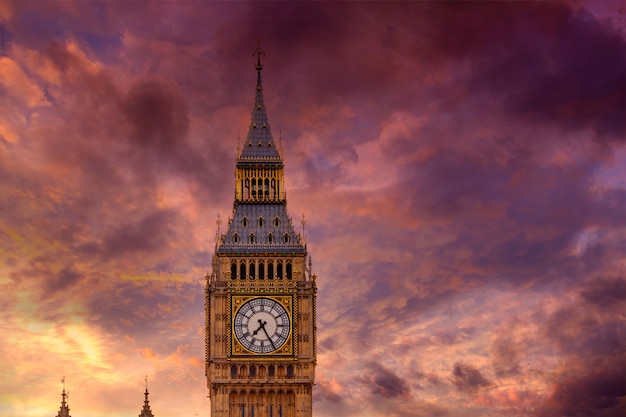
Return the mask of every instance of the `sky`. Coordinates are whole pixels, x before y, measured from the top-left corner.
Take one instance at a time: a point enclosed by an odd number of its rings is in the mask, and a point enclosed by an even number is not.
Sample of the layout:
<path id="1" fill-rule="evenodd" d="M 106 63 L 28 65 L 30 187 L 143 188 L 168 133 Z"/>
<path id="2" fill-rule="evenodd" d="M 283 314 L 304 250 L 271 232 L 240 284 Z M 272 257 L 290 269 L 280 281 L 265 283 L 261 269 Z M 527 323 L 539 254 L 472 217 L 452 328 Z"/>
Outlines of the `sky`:
<path id="1" fill-rule="evenodd" d="M 624 416 L 626 398 L 626 7 L 618 1 L 520 2 L 167 2 L 1 1 L 0 16 L 0 416 L 50 417 L 58 413 L 64 376 L 72 417 L 121 417 L 140 413 L 147 375 L 151 408 L 157 417 L 208 416 L 210 406 L 204 373 L 204 286 L 214 250 L 218 213 L 223 220 L 232 214 L 237 144 L 247 133 L 254 97 L 257 39 L 262 43 L 264 97 L 275 140 L 283 147 L 289 213 L 297 230 L 304 230 L 318 285 L 318 358 L 313 396 L 315 417 L 499 416 Z"/>

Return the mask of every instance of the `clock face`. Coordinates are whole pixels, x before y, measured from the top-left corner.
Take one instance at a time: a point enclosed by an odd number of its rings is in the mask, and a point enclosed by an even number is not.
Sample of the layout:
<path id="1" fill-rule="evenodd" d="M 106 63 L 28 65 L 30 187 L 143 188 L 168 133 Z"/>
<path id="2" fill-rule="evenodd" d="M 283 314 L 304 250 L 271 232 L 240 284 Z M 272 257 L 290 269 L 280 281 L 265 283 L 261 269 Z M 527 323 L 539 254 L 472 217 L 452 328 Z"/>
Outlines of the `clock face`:
<path id="1" fill-rule="evenodd" d="M 240 307 L 235 316 L 234 323 L 234 329 L 235 335 L 243 347 L 252 352 L 261 354 L 265 354 L 273 352 L 277 350 L 287 341 L 290 330 L 290 323 L 288 314 L 284 307 L 278 302 L 272 299 L 266 298 L 256 298 L 246 302 Z"/>

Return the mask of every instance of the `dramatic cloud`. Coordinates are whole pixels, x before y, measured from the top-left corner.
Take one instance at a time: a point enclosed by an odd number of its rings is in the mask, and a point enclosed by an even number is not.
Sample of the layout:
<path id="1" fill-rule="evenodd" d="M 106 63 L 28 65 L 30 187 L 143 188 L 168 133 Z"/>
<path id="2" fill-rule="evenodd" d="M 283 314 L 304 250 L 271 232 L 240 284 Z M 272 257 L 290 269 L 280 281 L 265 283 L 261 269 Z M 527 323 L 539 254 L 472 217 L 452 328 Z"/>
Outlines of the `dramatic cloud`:
<path id="1" fill-rule="evenodd" d="M 455 385 L 459 390 L 464 391 L 471 392 L 490 385 L 490 382 L 481 374 L 479 370 L 468 364 L 456 363 L 453 369 L 453 381 Z"/>
<path id="2" fill-rule="evenodd" d="M 373 395 L 379 395 L 388 398 L 392 398 L 409 394 L 409 389 L 406 382 L 391 371 L 375 363 L 370 363 L 366 370 L 368 375 L 361 378 L 361 381 L 369 387 Z"/>
<path id="3" fill-rule="evenodd" d="M 4 2 L 0 3 L 0 321 L 1 415 L 44 417 L 59 409 L 61 376 L 65 375 L 73 415 L 121 416 L 136 413 L 142 407 L 145 374 L 149 375 L 150 403 L 155 415 L 206 415 L 210 407 L 204 374 L 204 287 L 218 231 L 223 231 L 232 207 L 235 154 L 248 126 L 256 79 L 252 54 L 259 38 L 266 53 L 262 78 L 271 127 L 285 159 L 289 211 L 296 229 L 306 237 L 318 283 L 318 361 L 313 410 L 316 416 L 623 416 L 626 405 L 624 354 L 626 347 L 626 149 L 626 18 L 619 2 L 256 2 L 231 4 L 207 2 Z"/>

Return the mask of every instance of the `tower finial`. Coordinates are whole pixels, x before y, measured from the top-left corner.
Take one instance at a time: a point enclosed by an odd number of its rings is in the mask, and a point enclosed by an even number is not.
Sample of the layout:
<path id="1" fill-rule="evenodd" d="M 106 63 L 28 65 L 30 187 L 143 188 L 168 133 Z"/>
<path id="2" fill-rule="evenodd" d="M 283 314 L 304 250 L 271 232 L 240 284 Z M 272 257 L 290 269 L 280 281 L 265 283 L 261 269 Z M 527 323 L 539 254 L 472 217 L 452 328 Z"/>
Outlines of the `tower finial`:
<path id="1" fill-rule="evenodd" d="M 66 400 L 69 395 L 70 394 L 66 392 L 65 385 L 65 376 L 63 376 L 61 381 L 63 385 L 62 398 L 62 405 L 64 405 L 66 404 Z"/>
<path id="2" fill-rule="evenodd" d="M 259 38 L 257 41 L 257 47 L 253 54 L 253 56 L 257 56 L 257 63 L 256 69 L 259 74 L 262 69 L 261 58 L 261 57 L 266 55 L 265 54 L 261 47 L 261 41 Z"/>
<path id="3" fill-rule="evenodd" d="M 145 381 L 146 389 L 144 395 L 145 396 L 143 409 L 139 415 L 139 417 L 154 417 L 151 410 L 150 409 L 149 403 L 148 380 L 148 375 L 145 376 Z"/>
<path id="4" fill-rule="evenodd" d="M 69 392 L 66 392 L 65 381 L 65 376 L 63 376 L 61 380 L 61 382 L 63 386 L 63 388 L 61 396 L 62 397 L 61 404 L 59 411 L 56 417 L 70 417 L 69 410 L 68 402 L 69 396 Z"/>

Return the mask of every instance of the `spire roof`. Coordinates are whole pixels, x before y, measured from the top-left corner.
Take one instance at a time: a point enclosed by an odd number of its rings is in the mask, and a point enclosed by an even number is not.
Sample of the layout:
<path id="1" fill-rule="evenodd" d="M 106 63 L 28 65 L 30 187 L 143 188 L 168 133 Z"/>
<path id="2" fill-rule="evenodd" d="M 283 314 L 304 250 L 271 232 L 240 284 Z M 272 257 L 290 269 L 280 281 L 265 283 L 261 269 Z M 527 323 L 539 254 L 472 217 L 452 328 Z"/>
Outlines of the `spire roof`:
<path id="1" fill-rule="evenodd" d="M 280 163 L 281 158 L 273 140 L 264 102 L 261 73 L 263 67 L 261 63 L 261 57 L 266 55 L 259 46 L 256 50 L 253 55 L 257 56 L 257 63 L 256 67 L 257 73 L 257 81 L 255 98 L 255 102 L 252 111 L 252 115 L 245 143 L 244 144 L 238 162 L 251 162 L 259 160 L 264 162 L 273 160 Z"/>
<path id="2" fill-rule="evenodd" d="M 146 389 L 144 394 L 145 396 L 143 408 L 140 413 L 138 417 L 154 417 L 150 408 L 148 396 L 149 396 L 148 387 L 148 376 L 146 375 L 145 379 Z"/>
<path id="3" fill-rule="evenodd" d="M 144 394 L 145 396 L 143 408 L 140 413 L 138 417 L 154 417 L 149 405 L 149 398 L 148 400 L 149 393 L 147 388 L 146 386 L 146 390 Z"/>
<path id="4" fill-rule="evenodd" d="M 63 390 L 61 396 L 62 396 L 62 400 L 61 405 L 56 417 L 71 417 L 69 411 L 70 411 L 68 403 L 66 401 L 68 395 L 65 390 L 65 378 L 64 376 L 62 380 L 63 386 Z"/>

